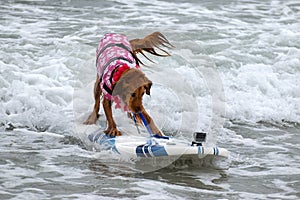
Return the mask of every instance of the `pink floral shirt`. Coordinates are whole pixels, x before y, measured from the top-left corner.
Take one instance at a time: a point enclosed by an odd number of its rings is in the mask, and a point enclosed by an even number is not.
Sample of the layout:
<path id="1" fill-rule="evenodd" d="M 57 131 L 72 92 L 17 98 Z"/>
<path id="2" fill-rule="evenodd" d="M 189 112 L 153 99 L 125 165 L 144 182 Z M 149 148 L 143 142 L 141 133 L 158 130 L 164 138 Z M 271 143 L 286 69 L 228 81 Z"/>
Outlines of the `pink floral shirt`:
<path id="1" fill-rule="evenodd" d="M 116 108 L 120 108 L 125 111 L 129 111 L 127 107 L 124 103 L 119 96 L 112 96 L 113 85 L 112 80 L 113 71 L 118 67 L 125 64 L 130 68 L 139 68 L 132 54 L 132 49 L 129 41 L 125 35 L 120 34 L 108 33 L 110 34 L 105 34 L 103 38 L 101 38 L 98 47 L 96 51 L 96 61 L 97 73 L 101 80 L 100 83 L 100 87 L 102 91 L 105 98 L 112 101 L 116 102 Z"/>

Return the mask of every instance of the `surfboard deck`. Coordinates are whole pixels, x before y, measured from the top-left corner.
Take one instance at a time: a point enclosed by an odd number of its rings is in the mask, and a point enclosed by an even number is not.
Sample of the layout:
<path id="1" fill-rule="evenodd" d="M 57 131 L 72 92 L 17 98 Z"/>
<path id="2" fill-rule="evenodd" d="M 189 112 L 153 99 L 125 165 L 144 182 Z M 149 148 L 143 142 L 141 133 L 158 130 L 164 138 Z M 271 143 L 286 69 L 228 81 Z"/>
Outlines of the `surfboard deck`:
<path id="1" fill-rule="evenodd" d="M 208 155 L 213 156 L 219 157 L 223 157 L 227 158 L 229 154 L 228 150 L 224 148 L 206 146 L 204 142 L 202 145 L 192 145 L 192 142 L 175 138 L 169 137 L 165 137 L 161 138 L 139 135 L 133 135 L 125 134 L 116 137 L 103 133 L 103 128 L 95 126 L 83 126 L 84 130 L 82 130 L 85 134 L 87 138 L 85 141 L 97 151 L 107 150 L 111 150 L 115 153 L 123 157 L 135 159 L 135 158 L 172 157 L 180 157 L 184 156 L 191 157 L 196 157 L 200 159 Z"/>

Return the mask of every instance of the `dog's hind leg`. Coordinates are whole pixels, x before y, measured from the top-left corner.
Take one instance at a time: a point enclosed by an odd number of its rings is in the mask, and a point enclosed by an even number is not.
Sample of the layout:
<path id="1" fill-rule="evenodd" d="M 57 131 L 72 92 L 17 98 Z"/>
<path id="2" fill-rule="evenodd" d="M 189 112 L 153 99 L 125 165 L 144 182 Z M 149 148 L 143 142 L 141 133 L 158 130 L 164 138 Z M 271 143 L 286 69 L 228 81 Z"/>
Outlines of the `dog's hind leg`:
<path id="1" fill-rule="evenodd" d="M 102 94 L 102 92 L 100 86 L 100 80 L 98 76 L 98 74 L 94 85 L 94 98 L 95 102 L 93 112 L 89 115 L 88 119 L 83 123 L 86 124 L 95 124 L 99 116 L 100 102 L 100 98 Z"/>

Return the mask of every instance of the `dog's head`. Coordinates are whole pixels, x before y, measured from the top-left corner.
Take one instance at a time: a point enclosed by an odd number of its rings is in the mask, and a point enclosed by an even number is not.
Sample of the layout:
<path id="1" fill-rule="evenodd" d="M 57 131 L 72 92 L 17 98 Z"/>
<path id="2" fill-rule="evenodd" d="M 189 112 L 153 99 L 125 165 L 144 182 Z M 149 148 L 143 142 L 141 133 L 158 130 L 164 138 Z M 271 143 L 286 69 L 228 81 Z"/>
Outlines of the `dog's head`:
<path id="1" fill-rule="evenodd" d="M 113 96 L 119 96 L 130 110 L 131 111 L 136 113 L 141 111 L 142 107 L 142 99 L 144 94 L 150 95 L 150 91 L 152 84 L 152 83 L 145 75 L 142 71 L 134 68 L 125 72 L 121 77 L 114 87 L 113 92 Z"/>

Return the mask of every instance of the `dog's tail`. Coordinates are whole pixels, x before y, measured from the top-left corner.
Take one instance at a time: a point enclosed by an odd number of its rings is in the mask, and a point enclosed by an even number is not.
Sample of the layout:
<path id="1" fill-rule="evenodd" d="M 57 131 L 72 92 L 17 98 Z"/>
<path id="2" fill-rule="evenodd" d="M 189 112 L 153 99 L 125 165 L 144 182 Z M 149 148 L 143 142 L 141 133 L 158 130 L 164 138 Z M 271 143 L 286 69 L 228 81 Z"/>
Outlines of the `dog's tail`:
<path id="1" fill-rule="evenodd" d="M 165 50 L 161 48 L 164 47 L 171 49 L 169 48 L 174 48 L 174 46 L 168 41 L 164 35 L 159 32 L 155 32 L 151 34 L 142 39 L 136 39 L 130 40 L 130 43 L 133 51 L 133 55 L 138 63 L 140 63 L 144 65 L 141 61 L 137 56 L 138 53 L 140 53 L 146 58 L 150 61 L 153 62 L 153 61 L 144 54 L 144 51 L 154 55 L 156 56 L 160 56 L 164 57 L 166 56 L 170 56 L 170 54 Z M 157 53 L 154 48 L 156 48 L 162 52 L 164 54 Z"/>

